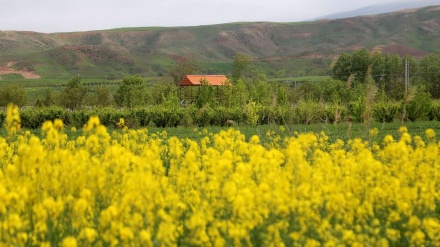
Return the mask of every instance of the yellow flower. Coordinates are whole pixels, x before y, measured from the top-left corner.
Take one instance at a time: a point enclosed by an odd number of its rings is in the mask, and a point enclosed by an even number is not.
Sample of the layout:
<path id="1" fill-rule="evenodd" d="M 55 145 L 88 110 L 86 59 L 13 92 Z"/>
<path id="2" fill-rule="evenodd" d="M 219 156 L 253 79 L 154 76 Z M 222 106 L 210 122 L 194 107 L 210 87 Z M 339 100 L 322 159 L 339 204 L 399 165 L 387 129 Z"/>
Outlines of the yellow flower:
<path id="1" fill-rule="evenodd" d="M 77 247 L 77 242 L 75 238 L 70 236 L 65 238 L 64 238 L 61 245 L 63 247 Z"/>
<path id="2" fill-rule="evenodd" d="M 377 136 L 377 135 L 379 132 L 377 128 L 374 128 L 370 129 L 370 136 L 373 137 Z"/>
<path id="3" fill-rule="evenodd" d="M 387 228 L 386 231 L 386 235 L 388 239 L 394 242 L 399 240 L 400 238 L 400 232 L 398 230 L 390 228 Z"/>
<path id="4" fill-rule="evenodd" d="M 96 238 L 98 234 L 97 233 L 95 229 L 89 227 L 85 227 L 80 233 L 80 237 L 81 239 L 85 239 L 88 243 L 93 243 L 93 242 Z"/>
<path id="5" fill-rule="evenodd" d="M 429 130 L 428 128 L 425 132 L 427 138 L 431 140 L 434 139 L 435 139 L 435 132 L 434 130 L 429 128 Z"/>
<path id="6" fill-rule="evenodd" d="M 21 129 L 21 123 L 18 106 L 17 106 L 13 104 L 8 104 L 7 108 L 6 117 L 4 124 L 5 129 L 7 130 L 9 134 L 13 134 L 17 131 Z"/>

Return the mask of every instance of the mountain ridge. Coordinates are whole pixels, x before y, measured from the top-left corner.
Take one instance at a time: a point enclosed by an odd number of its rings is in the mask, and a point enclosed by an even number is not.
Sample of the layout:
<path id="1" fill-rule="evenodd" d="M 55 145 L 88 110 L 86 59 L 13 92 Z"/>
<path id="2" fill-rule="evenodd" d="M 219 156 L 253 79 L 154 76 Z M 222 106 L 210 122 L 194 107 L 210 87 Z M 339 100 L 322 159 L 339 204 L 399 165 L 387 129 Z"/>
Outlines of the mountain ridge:
<path id="1" fill-rule="evenodd" d="M 432 6 L 436 6 L 440 5 L 440 0 L 423 0 L 421 1 L 413 2 L 407 1 L 402 2 L 386 3 L 372 5 L 353 10 L 349 11 L 331 14 L 312 19 L 312 21 L 323 19 L 339 19 L 364 16 L 382 14 L 396 12 L 405 11 L 413 9 L 423 8 Z"/>
<path id="2" fill-rule="evenodd" d="M 155 27 L 123 28 L 82 32 L 52 33 L 42 33 L 22 31 L 0 31 L 0 70 L 8 64 L 18 72 L 23 71 L 32 72 L 43 78 L 71 78 L 80 71 L 83 77 L 113 79 L 119 78 L 125 74 L 140 74 L 144 76 L 164 76 L 176 57 L 192 57 L 204 67 L 202 73 L 230 73 L 234 55 L 238 53 L 246 53 L 255 58 L 257 64 L 273 77 L 315 75 L 328 74 L 328 68 L 332 60 L 340 53 L 364 47 L 371 50 L 375 47 L 381 47 L 382 51 L 401 55 L 408 54 L 418 57 L 440 53 L 438 42 L 440 38 L 440 5 L 408 11 L 331 20 L 323 20 L 294 23 L 257 22 L 235 23 L 182 27 Z"/>

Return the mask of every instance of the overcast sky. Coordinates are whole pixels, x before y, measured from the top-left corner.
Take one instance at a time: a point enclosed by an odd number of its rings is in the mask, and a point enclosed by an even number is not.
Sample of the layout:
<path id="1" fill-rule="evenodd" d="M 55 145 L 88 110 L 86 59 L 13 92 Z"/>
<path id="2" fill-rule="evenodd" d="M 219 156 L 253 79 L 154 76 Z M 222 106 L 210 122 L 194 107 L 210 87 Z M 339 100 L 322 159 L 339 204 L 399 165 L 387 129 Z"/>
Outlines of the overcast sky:
<path id="1" fill-rule="evenodd" d="M 15 30 L 45 32 L 63 32 L 97 30 L 125 27 L 176 26 L 193 26 L 243 21 L 262 21 L 293 22 L 313 19 L 330 14 L 353 10 L 372 5 L 383 3 L 399 2 L 396 0 L 365 0 L 361 1 L 349 0 L 197 0 L 87 0 L 0 0 L 0 30 Z M 406 0 L 410 2 L 418 2 L 422 0 Z"/>

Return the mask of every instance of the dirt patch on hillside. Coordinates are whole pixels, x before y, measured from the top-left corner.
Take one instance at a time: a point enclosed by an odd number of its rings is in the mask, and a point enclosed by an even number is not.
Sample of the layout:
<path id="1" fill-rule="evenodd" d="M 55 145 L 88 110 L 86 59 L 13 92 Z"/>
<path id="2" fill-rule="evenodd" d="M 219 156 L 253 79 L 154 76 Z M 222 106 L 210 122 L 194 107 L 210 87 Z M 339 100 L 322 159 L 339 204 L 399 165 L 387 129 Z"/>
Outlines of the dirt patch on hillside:
<path id="1" fill-rule="evenodd" d="M 326 58 L 326 56 L 321 54 L 308 54 L 300 56 L 297 58 L 310 59 L 315 59 Z"/>
<path id="2" fill-rule="evenodd" d="M 383 53 L 397 54 L 401 56 L 408 55 L 415 57 L 422 57 L 427 55 L 430 54 L 424 51 L 412 48 L 401 44 L 395 44 L 397 43 L 393 44 L 387 45 L 382 48 Z"/>
<path id="3" fill-rule="evenodd" d="M 0 66 L 0 77 L 1 79 L 1 75 L 12 74 L 18 74 L 22 75 L 25 79 L 37 79 L 41 78 L 37 73 L 36 75 L 35 71 L 23 70 L 18 70 L 12 67 L 16 64 L 14 62 L 10 62 L 5 66 Z"/>

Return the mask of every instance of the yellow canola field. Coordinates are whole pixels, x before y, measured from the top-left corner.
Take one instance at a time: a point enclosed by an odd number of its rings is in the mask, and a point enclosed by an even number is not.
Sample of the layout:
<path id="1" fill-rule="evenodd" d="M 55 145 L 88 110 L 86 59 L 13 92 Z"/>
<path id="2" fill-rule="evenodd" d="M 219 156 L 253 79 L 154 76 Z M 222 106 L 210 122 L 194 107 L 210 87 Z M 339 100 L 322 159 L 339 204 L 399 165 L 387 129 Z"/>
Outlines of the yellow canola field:
<path id="1" fill-rule="evenodd" d="M 399 141 L 387 136 L 380 144 L 370 144 L 360 139 L 330 142 L 323 133 L 296 134 L 284 139 L 276 138 L 270 143 L 261 144 L 258 135 L 247 140 L 238 130 L 230 129 L 215 134 L 209 133 L 199 141 L 149 134 L 147 130 L 125 130 L 110 134 L 97 118 L 91 118 L 83 130 L 84 134 L 71 141 L 63 132 L 62 121 L 46 122 L 42 128 L 42 138 L 20 130 L 19 109 L 9 106 L 5 123 L 8 135 L 0 139 L 0 246 L 440 246 L 440 210 L 439 206 L 440 174 L 439 146 L 433 130 L 426 130 L 426 137 L 410 136 L 402 126 Z"/>

